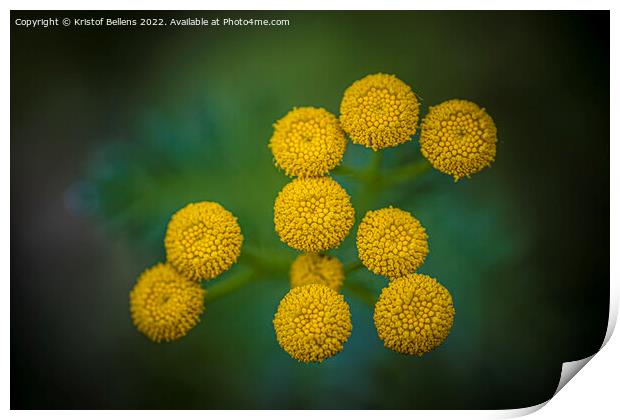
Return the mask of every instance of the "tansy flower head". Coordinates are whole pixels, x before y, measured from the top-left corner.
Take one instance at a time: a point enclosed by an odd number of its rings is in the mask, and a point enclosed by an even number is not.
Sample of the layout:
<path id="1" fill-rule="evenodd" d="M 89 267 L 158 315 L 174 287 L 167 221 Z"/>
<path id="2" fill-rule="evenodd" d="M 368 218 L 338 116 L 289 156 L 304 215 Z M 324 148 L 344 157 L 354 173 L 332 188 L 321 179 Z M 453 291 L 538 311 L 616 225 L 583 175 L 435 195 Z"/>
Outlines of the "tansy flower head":
<path id="1" fill-rule="evenodd" d="M 346 140 L 337 118 L 323 108 L 304 107 L 293 110 L 274 124 L 274 133 L 269 144 L 275 160 L 276 166 L 282 168 L 287 176 L 308 177 L 314 177 L 323 175 L 341 163 L 346 147 Z"/>
<path id="2" fill-rule="evenodd" d="M 290 280 L 291 288 L 302 286 L 309 284 L 321 284 L 327 286 L 336 291 L 339 291 L 343 283 L 344 275 L 344 269 L 342 263 L 335 257 L 328 255 L 312 253 L 300 254 L 291 265 L 290 274 Z"/>
<path id="3" fill-rule="evenodd" d="M 353 83 L 345 92 L 340 107 L 340 119 L 343 129 L 351 138 L 354 143 L 363 145 L 376 151 L 384 148 L 397 146 L 409 140 L 416 130 L 419 116 L 419 103 L 411 88 L 395 76 L 380 73 L 367 76 Z"/>
<path id="4" fill-rule="evenodd" d="M 359 226 L 357 236 L 357 247 L 360 260 L 367 268 L 377 274 L 393 279 L 414 272 L 423 262 L 428 253 L 428 237 L 420 222 L 409 213 L 400 209 L 391 207 L 367 212 Z"/>
<path id="5" fill-rule="evenodd" d="M 374 320 L 378 335 L 386 347 L 397 352 L 419 356 L 436 348 L 446 339 L 452 327 L 455 311 L 450 293 L 434 279 L 428 276 L 420 274 L 410 274 L 405 277 L 392 281 L 388 287 L 384 288 L 376 304 L 374 314 Z"/>
<path id="6" fill-rule="evenodd" d="M 139 331 L 155 342 L 176 340 L 184 336 L 197 324 L 204 309 L 204 292 L 199 283 L 188 279 L 179 274 L 172 266 L 160 263 L 148 269 L 141 274 L 130 294 L 130 309 L 133 322 Z"/>
<path id="7" fill-rule="evenodd" d="M 295 179 L 284 187 L 275 200 L 274 209 L 274 217 L 275 229 L 281 240 L 293 248 L 308 252 L 317 252 L 337 247 L 347 235 L 354 222 L 354 210 L 351 204 L 349 195 L 337 182 L 327 176 L 319 178 L 313 178 Z"/>
<path id="8" fill-rule="evenodd" d="M 455 181 L 461 178 L 477 172 L 490 165 L 494 160 L 496 153 L 497 132 L 493 120 L 482 108 L 470 101 L 454 99 L 446 101 L 430 108 L 422 123 L 420 139 L 421 151 L 425 158 L 438 170 L 454 177 Z"/>
<path id="9" fill-rule="evenodd" d="M 278 308 L 273 321 L 277 340 L 281 347 L 294 358 L 303 362 L 319 362 L 340 352 L 351 333 L 351 319 L 349 307 L 342 295 L 326 286 L 318 284 L 311 284 L 291 289 L 281 301 Z"/>
<path id="10" fill-rule="evenodd" d="M 236 217 L 219 204 L 212 202 L 200 202 L 189 204 L 174 214 L 169 222 L 165 238 L 165 246 L 168 261 L 182 274 L 193 280 L 205 279 L 209 280 L 228 270 L 239 256 L 243 239 Z"/>

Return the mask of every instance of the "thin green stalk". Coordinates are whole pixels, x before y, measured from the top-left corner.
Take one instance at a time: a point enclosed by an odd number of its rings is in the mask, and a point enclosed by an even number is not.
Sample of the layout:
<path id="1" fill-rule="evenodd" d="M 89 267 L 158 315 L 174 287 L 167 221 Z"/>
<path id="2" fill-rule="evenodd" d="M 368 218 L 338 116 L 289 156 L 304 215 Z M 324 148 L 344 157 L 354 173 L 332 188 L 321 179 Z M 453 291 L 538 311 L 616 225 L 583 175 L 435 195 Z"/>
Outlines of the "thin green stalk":
<path id="1" fill-rule="evenodd" d="M 365 171 L 365 175 L 362 181 L 364 182 L 364 188 L 361 194 L 360 201 L 360 208 L 364 214 L 375 200 L 377 195 L 381 189 L 381 181 L 382 183 L 381 170 L 382 158 L 383 154 L 381 150 L 373 152 L 371 160 L 367 170 Z"/>
<path id="2" fill-rule="evenodd" d="M 391 187 L 400 183 L 414 179 L 420 175 L 426 172 L 432 168 L 428 161 L 424 159 L 421 159 L 412 163 L 392 170 L 386 174 L 385 178 L 385 184 L 387 187 Z"/>
<path id="3" fill-rule="evenodd" d="M 206 288 L 205 302 L 210 302 L 214 301 L 239 289 L 247 284 L 255 278 L 256 278 L 256 274 L 250 270 L 245 270 L 220 281 Z"/>
<path id="4" fill-rule="evenodd" d="M 375 188 L 379 186 L 381 178 L 381 170 L 383 154 L 383 150 L 379 150 L 372 153 L 372 158 L 367 174 L 368 179 L 369 183 L 374 184 Z"/>
<path id="5" fill-rule="evenodd" d="M 364 267 L 361 261 L 357 260 L 357 261 L 352 262 L 347 265 L 344 267 L 345 275 L 351 274 L 352 273 Z"/>
<path id="6" fill-rule="evenodd" d="M 335 175 L 348 176 L 359 179 L 363 178 L 363 173 L 359 170 L 358 169 L 349 167 L 345 165 L 341 165 L 331 170 L 331 174 Z"/>
<path id="7" fill-rule="evenodd" d="M 345 282 L 344 289 L 354 295 L 372 308 L 375 304 L 377 299 L 374 294 L 364 287 L 359 284 Z"/>
<path id="8" fill-rule="evenodd" d="M 398 184 L 415 178 L 431 169 L 431 165 L 424 159 L 389 170 L 383 174 L 381 170 L 383 153 L 381 149 L 373 153 L 368 167 L 363 170 L 342 165 L 335 168 L 330 172 L 334 175 L 349 176 L 365 184 L 367 189 L 378 190 L 391 187 Z"/>
<path id="9" fill-rule="evenodd" d="M 254 247 L 249 246 L 245 246 L 242 250 L 239 262 L 249 266 L 258 272 L 269 273 L 285 271 L 288 269 L 288 259 L 277 257 L 275 252 L 270 252 L 267 256 Z"/>

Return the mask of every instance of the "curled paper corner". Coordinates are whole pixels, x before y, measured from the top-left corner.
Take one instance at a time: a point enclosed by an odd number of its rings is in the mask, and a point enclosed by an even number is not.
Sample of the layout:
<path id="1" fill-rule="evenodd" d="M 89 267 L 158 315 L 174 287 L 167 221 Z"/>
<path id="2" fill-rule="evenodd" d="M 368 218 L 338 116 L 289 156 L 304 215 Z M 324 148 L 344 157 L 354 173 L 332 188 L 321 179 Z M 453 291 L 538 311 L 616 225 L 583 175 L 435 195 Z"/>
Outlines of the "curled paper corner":
<path id="1" fill-rule="evenodd" d="M 556 390 L 551 398 L 539 404 L 523 408 L 508 410 L 500 410 L 495 418 L 514 418 L 528 415 L 537 411 L 544 407 L 598 352 L 607 344 L 612 335 L 616 325 L 618 312 L 618 293 L 614 290 L 613 283 L 611 283 L 610 292 L 610 303 L 608 320 L 606 334 L 601 346 L 596 352 L 589 356 L 582 359 L 563 363 L 560 378 Z"/>
<path id="2" fill-rule="evenodd" d="M 562 369 L 561 374 L 558 385 L 555 391 L 553 396 L 555 396 L 575 375 L 593 358 L 596 353 L 585 358 L 578 360 L 574 361 L 566 362 L 562 364 Z"/>
<path id="3" fill-rule="evenodd" d="M 563 363 L 560 377 L 558 385 L 551 398 L 539 404 L 532 406 L 508 411 L 502 418 L 511 418 L 525 416 L 541 409 L 575 376 L 595 355 L 598 351 L 592 355 L 582 359 Z"/>
<path id="4" fill-rule="evenodd" d="M 606 334 L 600 348 L 596 352 L 589 356 L 582 359 L 563 363 L 559 382 L 553 396 L 555 396 L 579 371 L 607 344 L 613 333 L 617 321 L 618 305 L 618 295 L 611 290 L 610 291 L 610 304 L 608 320 Z"/>

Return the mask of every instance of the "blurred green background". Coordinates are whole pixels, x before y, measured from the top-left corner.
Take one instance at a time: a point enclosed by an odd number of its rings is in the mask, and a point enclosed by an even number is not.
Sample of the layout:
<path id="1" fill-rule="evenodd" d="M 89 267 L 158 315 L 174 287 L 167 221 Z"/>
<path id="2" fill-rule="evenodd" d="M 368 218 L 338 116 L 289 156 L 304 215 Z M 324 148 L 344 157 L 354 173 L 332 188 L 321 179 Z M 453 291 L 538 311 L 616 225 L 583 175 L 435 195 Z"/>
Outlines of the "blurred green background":
<path id="1" fill-rule="evenodd" d="M 11 408 L 349 408 L 353 409 L 514 408 L 537 404 L 553 396 L 563 362 L 589 356 L 599 348 L 606 330 L 609 288 L 609 12 L 25 12 L 11 12 Z M 436 277 L 452 294 L 457 313 L 451 335 L 439 349 L 420 358 L 403 356 L 384 349 L 373 328 L 372 307 L 351 290 L 363 288 L 376 297 L 387 281 L 362 270 L 348 277 L 344 294 L 352 309 L 353 333 L 341 354 L 319 365 L 299 364 L 278 347 L 270 320 L 288 287 L 287 266 L 296 254 L 280 243 L 273 229 L 273 199 L 288 179 L 274 168 L 267 145 L 274 122 L 294 106 L 322 106 L 337 114 L 343 90 L 354 81 L 373 72 L 393 73 L 412 86 L 422 101 L 423 116 L 429 106 L 451 98 L 467 98 L 485 107 L 497 124 L 499 138 L 497 159 L 491 168 L 458 183 L 435 170 L 377 193 L 370 207 L 400 206 L 418 217 L 429 233 L 430 255 L 419 271 Z M 163 236 L 170 215 L 190 201 L 216 200 L 237 215 L 248 246 L 274 263 L 237 292 L 208 302 L 202 322 L 181 342 L 152 344 L 132 326 L 128 310 L 128 293 L 142 269 L 164 259 Z M 27 29 L 15 26 L 15 18 L 61 17 L 246 17 L 291 20 L 287 27 L 83 27 Z M 384 171 L 421 160 L 416 134 L 414 141 L 385 152 Z M 359 220 L 363 215 L 364 186 L 350 177 L 335 176 L 352 196 Z M 345 159 L 347 166 L 364 168 L 373 152 L 349 143 Z M 205 287 L 214 288 L 241 275 L 249 261 L 242 255 L 240 263 Z M 356 260 L 354 230 L 336 253 L 346 263 Z"/>

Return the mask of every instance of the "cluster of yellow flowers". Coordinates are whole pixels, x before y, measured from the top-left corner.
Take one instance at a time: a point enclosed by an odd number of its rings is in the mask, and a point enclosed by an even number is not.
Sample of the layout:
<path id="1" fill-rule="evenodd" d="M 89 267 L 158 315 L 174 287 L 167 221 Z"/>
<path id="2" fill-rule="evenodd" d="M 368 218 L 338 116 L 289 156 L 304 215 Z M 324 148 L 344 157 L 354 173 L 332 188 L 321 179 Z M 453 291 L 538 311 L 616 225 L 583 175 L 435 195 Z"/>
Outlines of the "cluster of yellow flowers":
<path id="1" fill-rule="evenodd" d="M 298 257 L 292 265 L 290 275 L 292 289 L 281 301 L 273 322 L 276 332 L 276 337 L 282 348 L 298 360 L 306 362 L 319 362 L 341 351 L 351 332 L 351 320 L 349 306 L 339 292 L 344 276 L 343 266 L 338 259 L 320 253 L 326 250 L 338 247 L 348 234 L 354 223 L 355 214 L 349 196 L 342 186 L 325 174 L 341 163 L 346 147 L 346 139 L 337 117 L 322 108 L 303 107 L 294 109 L 274 124 L 274 133 L 269 143 L 277 167 L 281 168 L 289 176 L 297 177 L 282 189 L 275 200 L 274 209 L 274 220 L 275 230 L 282 241 L 294 249 L 305 252 Z"/>
<path id="2" fill-rule="evenodd" d="M 375 74 L 354 82 L 344 93 L 339 118 L 322 108 L 295 108 L 274 124 L 274 131 L 269 143 L 276 166 L 293 179 L 277 195 L 274 205 L 274 228 L 281 241 L 301 253 L 290 266 L 290 289 L 279 303 L 273 322 L 277 341 L 286 352 L 299 361 L 320 362 L 340 352 L 351 334 L 352 326 L 349 306 L 341 293 L 346 274 L 342 263 L 326 251 L 339 247 L 354 225 L 355 211 L 344 188 L 328 175 L 343 160 L 348 136 L 352 142 L 376 151 L 409 142 L 418 128 L 420 105 L 413 89 L 393 75 Z M 204 201 L 190 204 L 176 212 L 169 221 L 164 240 L 167 262 L 157 264 L 142 273 L 130 293 L 130 313 L 136 328 L 155 342 L 176 340 L 186 335 L 199 321 L 204 309 L 204 291 L 199 281 L 213 279 L 229 269 L 238 260 L 244 240 L 236 217 L 218 203 Z M 360 263 L 371 271 L 388 279 L 390 284 L 383 289 L 375 305 L 374 321 L 378 336 L 387 348 L 406 354 L 419 356 L 436 348 L 446 339 L 452 327 L 455 312 L 450 292 L 433 278 L 416 272 L 429 253 L 428 236 L 420 221 L 407 211 L 391 207 L 366 212 L 358 226 L 356 244 Z M 421 153 L 434 167 L 458 180 L 488 167 L 495 158 L 497 135 L 493 120 L 483 109 L 468 100 L 450 100 L 431 108 L 421 123 L 420 143 Z"/>
<path id="3" fill-rule="evenodd" d="M 281 190 L 274 203 L 274 229 L 284 243 L 302 252 L 292 264 L 290 272 L 291 289 L 281 300 L 273 321 L 277 340 L 281 347 L 295 359 L 305 362 L 319 362 L 340 352 L 351 333 L 351 317 L 349 307 L 340 292 L 345 276 L 342 262 L 324 252 L 339 246 L 352 228 L 355 214 L 348 193 L 327 174 L 342 162 L 346 146 L 345 132 L 353 142 L 376 151 L 410 141 L 418 126 L 420 105 L 416 95 L 410 87 L 393 75 L 373 74 L 353 83 L 344 93 L 338 118 L 322 108 L 295 108 L 274 124 L 274 132 L 269 143 L 276 166 L 294 179 Z M 455 311 L 450 293 L 432 277 L 415 273 L 424 261 L 429 251 L 427 234 L 420 222 L 408 212 L 391 206 L 366 213 L 358 227 L 356 243 L 360 262 L 371 271 L 388 278 L 390 283 L 382 292 L 375 306 L 374 321 L 378 335 L 386 347 L 398 352 L 419 356 L 434 349 L 446 339 L 452 327 Z M 474 103 L 463 100 L 450 100 L 431 108 L 421 124 L 420 145 L 423 156 L 438 170 L 454 177 L 455 181 L 479 171 L 493 162 L 496 151 L 496 128 L 490 116 Z"/>
<path id="4" fill-rule="evenodd" d="M 240 255 L 243 238 L 236 216 L 217 203 L 204 201 L 189 204 L 175 213 L 168 224 L 164 241 L 167 263 L 160 263 L 142 273 L 130 294 L 130 308 L 132 319 L 138 330 L 155 342 L 176 340 L 186 335 L 199 321 L 204 309 L 204 292 L 199 281 L 213 279 L 230 268 Z"/>

